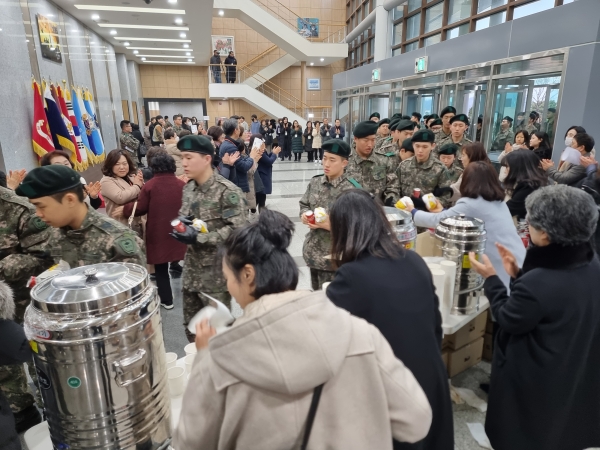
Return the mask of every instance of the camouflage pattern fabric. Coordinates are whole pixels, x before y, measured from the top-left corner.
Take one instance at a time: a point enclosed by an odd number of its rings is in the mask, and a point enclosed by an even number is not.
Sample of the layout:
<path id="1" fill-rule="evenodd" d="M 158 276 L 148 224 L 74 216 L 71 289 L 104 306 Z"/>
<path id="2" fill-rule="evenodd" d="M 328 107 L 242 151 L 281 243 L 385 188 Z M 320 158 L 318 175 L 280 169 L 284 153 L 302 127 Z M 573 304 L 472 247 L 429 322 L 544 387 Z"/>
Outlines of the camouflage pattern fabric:
<path id="1" fill-rule="evenodd" d="M 144 242 L 131 230 L 117 221 L 97 212 L 93 208 L 88 208 L 88 212 L 82 224 L 80 229 L 74 230 L 67 227 L 61 228 L 53 228 L 49 243 L 51 255 L 57 264 L 61 259 L 69 264 L 71 268 L 106 262 L 123 262 L 137 264 L 146 267 L 146 256 Z"/>
<path id="2" fill-rule="evenodd" d="M 400 146 L 398 142 L 390 138 L 390 140 L 385 140 L 382 146 L 378 149 L 374 150 L 374 152 L 390 158 L 392 159 L 392 166 L 394 173 L 401 161 L 399 154 L 400 152 Z"/>
<path id="3" fill-rule="evenodd" d="M 138 139 L 134 137 L 131 133 L 123 132 L 120 137 L 120 144 L 121 148 L 130 152 L 134 153 L 138 150 L 140 143 Z"/>
<path id="4" fill-rule="evenodd" d="M 374 151 L 376 151 L 381 147 L 384 145 L 388 144 L 392 141 L 392 137 L 390 136 L 382 136 L 378 134 L 376 137 L 375 145 L 374 147 Z"/>
<path id="5" fill-rule="evenodd" d="M 380 199 L 384 202 L 389 198 L 393 199 L 398 198 L 398 190 L 396 173 L 394 169 L 396 164 L 394 156 L 385 156 L 374 152 L 366 159 L 362 159 L 354 150 L 349 159 L 349 163 L 345 171 L 346 177 L 354 179 L 366 190 Z"/>
<path id="6" fill-rule="evenodd" d="M 207 299 L 199 293 L 197 292 L 188 291 L 184 289 L 182 293 L 185 333 L 187 338 L 190 343 L 195 342 L 195 335 L 190 333 L 187 328 L 187 325 L 191 319 L 199 310 L 208 305 Z M 229 293 L 226 289 L 219 291 L 211 291 L 207 290 L 201 292 L 205 292 L 223 303 L 231 310 L 231 297 Z M 205 275 L 205 281 L 207 285 L 210 285 L 215 276 L 222 277 L 222 271 L 220 266 L 214 266 L 203 272 Z"/>
<path id="7" fill-rule="evenodd" d="M 335 271 L 327 271 L 310 268 L 311 282 L 311 286 L 314 291 L 321 290 L 324 283 L 333 281 L 335 275 Z"/>
<path id="8" fill-rule="evenodd" d="M 513 145 L 515 136 L 512 130 L 509 128 L 505 130 L 501 130 L 496 136 L 492 145 L 491 150 L 494 151 L 504 151 L 505 146 L 507 142 Z"/>
<path id="9" fill-rule="evenodd" d="M 461 157 L 462 151 L 462 147 L 467 144 L 472 143 L 470 139 L 466 138 L 464 134 L 459 142 L 454 142 L 451 135 L 444 139 L 437 142 L 436 140 L 436 146 L 433 150 L 434 156 L 439 159 L 439 155 L 438 150 L 446 144 L 453 143 L 458 147 L 455 157 L 458 165 L 462 167 Z"/>
<path id="10" fill-rule="evenodd" d="M 432 152 L 426 162 L 419 163 L 414 156 L 402 162 L 399 166 L 397 172 L 399 187 L 399 195 L 398 199 L 404 196 L 411 196 L 415 188 L 421 188 L 421 195 L 432 193 L 435 187 L 448 187 L 451 183 L 451 178 L 447 169 L 439 160 L 434 157 Z M 447 208 L 450 204 L 449 201 L 450 195 L 447 194 L 439 199 L 443 206 Z"/>
<path id="11" fill-rule="evenodd" d="M 441 147 L 441 146 L 440 142 L 450 137 L 451 137 L 451 133 L 446 134 L 444 131 L 444 129 L 442 127 L 436 134 L 435 143 L 437 148 Z"/>
<path id="12" fill-rule="evenodd" d="M 179 132 L 183 131 L 184 129 L 183 127 L 178 125 L 174 125 L 172 128 L 176 135 L 179 135 Z"/>
<path id="13" fill-rule="evenodd" d="M 331 181 L 324 175 L 317 175 L 310 180 L 306 191 L 300 201 L 300 217 L 308 210 L 314 210 L 319 207 L 325 208 L 328 213 L 338 196 L 346 190 L 353 189 L 357 187 L 344 175 Z M 303 247 L 303 257 L 306 263 L 309 268 L 330 271 L 335 270 L 332 264 L 331 260 L 323 258 L 331 253 L 331 235 L 329 231 L 322 229 L 311 229 L 305 239 Z"/>
<path id="14" fill-rule="evenodd" d="M 221 268 L 221 262 L 216 260 L 218 247 L 222 244 L 232 231 L 247 224 L 247 206 L 244 193 L 238 187 L 214 171 L 211 177 L 203 184 L 199 185 L 193 180 L 189 181 L 183 191 L 182 206 L 179 212 L 180 216 L 192 216 L 207 223 L 208 233 L 199 233 L 195 244 L 188 246 L 186 254 L 182 281 L 184 296 L 184 325 L 187 329 L 188 322 L 205 304 L 205 300 L 196 295 L 199 292 L 206 292 L 219 299 L 227 297 L 226 304 L 230 302 Z"/>
<path id="15" fill-rule="evenodd" d="M 453 163 L 450 167 L 450 168 L 446 167 L 446 171 L 447 170 L 451 180 L 451 183 L 455 183 L 461 177 L 464 170 L 460 166 L 457 159 Z"/>
<path id="16" fill-rule="evenodd" d="M 37 402 L 29 389 L 27 378 L 23 364 L 15 364 L 13 365 L 6 365 L 0 366 L 0 390 L 7 400 L 13 413 L 17 413 L 28 408 Z M 38 406 L 42 408 L 43 404 L 40 397 L 36 395 Z M 34 372 L 33 366 L 33 361 L 29 361 L 28 365 L 30 372 Z M 36 381 L 36 375 L 32 373 L 32 379 Z"/>

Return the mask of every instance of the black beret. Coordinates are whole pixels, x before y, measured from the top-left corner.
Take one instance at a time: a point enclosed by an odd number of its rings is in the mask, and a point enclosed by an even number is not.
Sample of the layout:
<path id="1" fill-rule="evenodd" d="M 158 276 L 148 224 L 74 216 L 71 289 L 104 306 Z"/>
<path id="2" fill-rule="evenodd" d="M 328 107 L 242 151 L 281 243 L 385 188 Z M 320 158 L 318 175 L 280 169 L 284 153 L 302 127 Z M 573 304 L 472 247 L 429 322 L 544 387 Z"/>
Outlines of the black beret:
<path id="1" fill-rule="evenodd" d="M 442 154 L 446 155 L 456 155 L 456 154 L 458 150 L 458 146 L 453 143 L 449 143 L 442 146 L 441 147 L 438 152 L 441 156 Z"/>
<path id="2" fill-rule="evenodd" d="M 411 142 L 415 143 L 416 142 L 425 142 L 434 143 L 435 141 L 435 133 L 432 131 L 428 129 L 424 129 L 418 131 L 414 133 L 411 139 Z"/>
<path id="3" fill-rule="evenodd" d="M 537 120 L 538 117 L 539 119 L 539 114 L 535 111 L 533 111 L 529 114 L 529 118 L 533 120 Z"/>
<path id="4" fill-rule="evenodd" d="M 81 185 L 81 175 L 69 167 L 58 165 L 50 165 L 36 168 L 29 172 L 23 181 L 15 191 L 17 195 L 33 199 L 47 196 L 73 189 Z"/>
<path id="5" fill-rule="evenodd" d="M 380 118 L 380 114 L 378 112 L 374 112 L 370 115 L 369 119 L 373 118 L 374 117 L 378 118 L 379 120 Z"/>
<path id="6" fill-rule="evenodd" d="M 441 117 L 449 113 L 456 114 L 456 110 L 455 108 L 451 106 L 447 106 L 441 111 L 440 116 Z"/>
<path id="7" fill-rule="evenodd" d="M 429 124 L 430 127 L 437 126 L 437 125 L 442 126 L 443 124 L 442 120 L 440 118 L 436 118 L 434 121 Z"/>
<path id="8" fill-rule="evenodd" d="M 404 120 L 410 120 L 411 118 L 412 117 L 408 115 L 405 115 L 401 116 L 401 119 Z"/>
<path id="9" fill-rule="evenodd" d="M 458 114 L 451 118 L 449 122 L 451 124 L 458 121 L 465 123 L 468 127 L 469 125 L 469 120 L 466 114 Z"/>
<path id="10" fill-rule="evenodd" d="M 392 121 L 396 119 L 400 120 L 402 117 L 403 116 L 399 113 L 395 113 L 395 115 L 394 113 L 390 119 L 391 121 L 392 119 Z"/>
<path id="11" fill-rule="evenodd" d="M 397 131 L 401 131 L 408 130 L 412 131 L 415 127 L 415 123 L 409 120 L 403 119 L 397 123 L 394 129 Z"/>
<path id="12" fill-rule="evenodd" d="M 436 114 L 435 113 L 430 115 L 429 115 L 427 120 L 434 119 L 439 119 L 440 117 Z"/>
<path id="13" fill-rule="evenodd" d="M 505 116 L 503 119 L 503 120 L 507 120 L 507 121 L 512 123 L 513 122 L 513 118 L 509 116 Z"/>
<path id="14" fill-rule="evenodd" d="M 390 119 L 388 118 L 386 118 L 381 120 L 376 124 L 378 124 L 378 128 L 379 127 L 384 124 L 390 124 Z"/>
<path id="15" fill-rule="evenodd" d="M 351 149 L 348 143 L 342 140 L 336 139 L 332 139 L 323 143 L 321 148 L 325 152 L 331 153 L 345 158 L 349 157 L 351 153 Z"/>
<path id="16" fill-rule="evenodd" d="M 203 136 L 197 135 L 187 135 L 180 139 L 177 144 L 177 148 L 182 152 L 194 152 L 214 156 L 215 151 L 213 145 L 209 139 Z"/>
<path id="17" fill-rule="evenodd" d="M 389 126 L 390 131 L 393 131 L 400 121 L 401 120 L 396 118 L 391 120 Z"/>
<path id="18" fill-rule="evenodd" d="M 378 128 L 378 124 L 369 120 L 370 121 L 364 121 L 357 124 L 354 129 L 353 133 L 354 137 L 363 138 L 369 136 L 376 135 Z"/>
<path id="19" fill-rule="evenodd" d="M 412 143 L 411 138 L 408 138 L 403 141 L 401 147 L 400 145 L 400 149 L 404 149 L 405 151 L 409 151 L 413 153 L 414 153 L 414 149 Z"/>

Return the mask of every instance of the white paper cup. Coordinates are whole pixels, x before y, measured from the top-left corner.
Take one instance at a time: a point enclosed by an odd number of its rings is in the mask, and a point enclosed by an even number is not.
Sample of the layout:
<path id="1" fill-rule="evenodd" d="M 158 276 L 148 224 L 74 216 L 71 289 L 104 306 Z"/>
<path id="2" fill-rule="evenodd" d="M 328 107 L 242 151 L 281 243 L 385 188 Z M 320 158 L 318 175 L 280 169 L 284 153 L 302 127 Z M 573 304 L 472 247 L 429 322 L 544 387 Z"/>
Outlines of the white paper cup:
<path id="1" fill-rule="evenodd" d="M 171 368 L 176 366 L 176 362 L 178 358 L 176 353 L 172 352 L 168 352 L 167 351 L 165 361 L 166 359 L 166 365 L 167 369 Z"/>
<path id="2" fill-rule="evenodd" d="M 171 397 L 177 397 L 183 394 L 185 386 L 185 369 L 181 367 L 172 367 L 167 370 L 168 382 L 169 389 Z"/>
<path id="3" fill-rule="evenodd" d="M 185 350 L 186 355 L 195 355 L 197 352 L 196 344 L 194 343 L 190 343 L 184 347 L 184 352 Z"/>
<path id="4" fill-rule="evenodd" d="M 187 374 L 191 374 L 192 368 L 193 363 L 196 356 L 197 355 L 193 354 L 191 355 L 187 355 L 184 359 L 186 372 Z"/>

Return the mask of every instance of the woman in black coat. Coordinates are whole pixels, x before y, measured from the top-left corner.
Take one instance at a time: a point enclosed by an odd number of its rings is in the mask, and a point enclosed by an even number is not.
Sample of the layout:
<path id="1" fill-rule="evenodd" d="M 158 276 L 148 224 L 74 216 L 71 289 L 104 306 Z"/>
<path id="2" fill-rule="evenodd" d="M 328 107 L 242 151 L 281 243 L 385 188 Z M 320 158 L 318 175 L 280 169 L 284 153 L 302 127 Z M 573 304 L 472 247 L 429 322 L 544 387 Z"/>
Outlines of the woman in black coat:
<path id="1" fill-rule="evenodd" d="M 270 151 L 272 147 L 273 141 L 273 135 L 272 137 L 273 129 L 271 125 L 270 125 L 268 120 L 262 120 L 260 126 L 260 132 L 262 136 L 265 143 L 266 151 Z"/>
<path id="2" fill-rule="evenodd" d="M 311 121 L 307 121 L 306 128 L 303 134 L 304 138 L 304 149 L 307 153 L 308 162 L 314 162 L 314 151 L 312 146 L 313 144 L 313 135 L 312 137 L 313 129 L 313 125 Z"/>
<path id="3" fill-rule="evenodd" d="M 525 203 L 526 198 L 533 192 L 539 188 L 548 185 L 548 178 L 546 174 L 540 167 L 540 160 L 531 150 L 513 150 L 503 159 L 502 165 L 508 168 L 508 173 L 503 183 L 505 189 L 510 198 L 506 203 L 512 216 L 517 217 L 518 220 L 525 219 L 526 214 Z"/>
<path id="4" fill-rule="evenodd" d="M 292 128 L 289 122 L 287 117 L 284 117 L 278 129 L 278 144 L 282 150 L 280 154 L 280 157 L 282 161 L 286 158 L 291 161 L 292 133 Z"/>
<path id="5" fill-rule="evenodd" d="M 435 293 L 431 272 L 418 254 L 403 249 L 394 234 L 381 206 L 365 191 L 356 189 L 342 193 L 331 208 L 330 219 L 333 255 L 341 255 L 334 281 L 327 287 L 327 296 L 337 305 L 375 325 L 389 342 L 396 356 L 411 370 L 426 394 L 433 412 L 433 420 L 428 436 L 417 444 L 394 442 L 394 449 L 445 450 L 454 450 L 453 417 L 446 370 L 441 357 L 442 332 L 438 298 Z"/>
<path id="6" fill-rule="evenodd" d="M 228 56 L 225 60 L 224 63 L 226 67 L 226 71 L 227 83 L 235 83 L 237 74 L 236 72 L 237 68 L 237 61 L 234 55 L 234 51 L 230 51 Z"/>
<path id="7" fill-rule="evenodd" d="M 498 246 L 506 271 L 513 277 L 510 296 L 485 255 L 482 265 L 471 256 L 472 267 L 485 278 L 484 290 L 499 328 L 495 341 L 486 424 L 486 433 L 494 450 L 580 450 L 600 446 L 600 304 L 598 300 L 600 289 L 600 264 L 590 242 L 598 220 L 598 211 L 591 197 L 581 190 L 564 185 L 554 185 L 538 189 L 527 198 L 526 204 L 531 240 L 535 246 L 529 248 L 520 271 L 513 255 L 502 246 Z"/>

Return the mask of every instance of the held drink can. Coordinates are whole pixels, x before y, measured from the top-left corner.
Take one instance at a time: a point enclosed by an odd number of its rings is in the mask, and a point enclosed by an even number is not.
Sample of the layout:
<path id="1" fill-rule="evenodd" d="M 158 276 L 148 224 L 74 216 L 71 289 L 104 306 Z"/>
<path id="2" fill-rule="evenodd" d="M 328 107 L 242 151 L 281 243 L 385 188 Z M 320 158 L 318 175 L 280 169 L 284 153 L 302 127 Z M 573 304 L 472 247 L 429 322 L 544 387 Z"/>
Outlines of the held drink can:
<path id="1" fill-rule="evenodd" d="M 419 198 L 421 195 L 421 189 L 419 188 L 414 188 L 413 191 L 413 195 L 415 198 Z"/>
<path id="2" fill-rule="evenodd" d="M 178 219 L 173 219 L 175 220 L 171 221 L 171 225 L 174 229 L 176 231 L 181 233 L 185 231 L 186 230 L 186 226 Z"/>
<path id="3" fill-rule="evenodd" d="M 310 210 L 305 213 L 308 221 L 311 224 L 315 224 L 315 216 L 313 211 L 311 210 Z"/>

